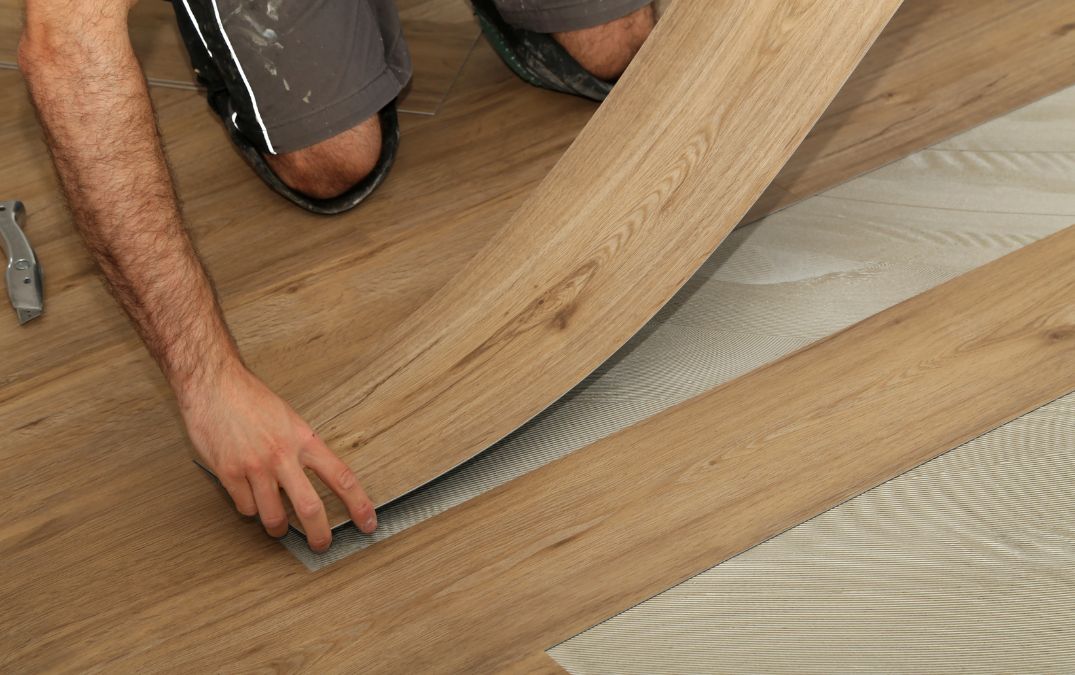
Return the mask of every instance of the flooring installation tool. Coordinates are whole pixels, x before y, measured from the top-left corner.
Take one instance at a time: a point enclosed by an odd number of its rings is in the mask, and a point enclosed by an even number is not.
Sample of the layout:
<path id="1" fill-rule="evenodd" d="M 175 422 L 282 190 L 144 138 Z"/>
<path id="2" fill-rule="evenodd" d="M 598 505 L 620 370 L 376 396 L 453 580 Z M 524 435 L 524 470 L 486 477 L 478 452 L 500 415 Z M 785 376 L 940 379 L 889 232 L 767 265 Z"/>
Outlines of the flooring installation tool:
<path id="1" fill-rule="evenodd" d="M 375 505 L 390 502 L 479 453 L 541 411 L 611 355 L 671 297 L 743 217 L 820 116 L 899 5 L 899 0 L 848 3 L 732 0 L 719 3 L 679 2 L 671 6 L 605 103 L 529 199 L 469 264 L 395 331 L 369 367 L 347 375 L 342 384 L 316 402 L 319 409 L 337 411 L 321 432 L 358 474 Z M 341 505 L 322 487 L 333 526 L 349 520 Z M 683 52 L 709 56 L 684 62 Z"/>
<path id="2" fill-rule="evenodd" d="M 19 201 L 0 202 L 0 235 L 8 260 L 5 276 L 9 298 L 21 325 L 43 314 L 43 291 L 42 270 L 28 239 L 22 229 L 21 224 L 25 211 L 23 204 Z"/>

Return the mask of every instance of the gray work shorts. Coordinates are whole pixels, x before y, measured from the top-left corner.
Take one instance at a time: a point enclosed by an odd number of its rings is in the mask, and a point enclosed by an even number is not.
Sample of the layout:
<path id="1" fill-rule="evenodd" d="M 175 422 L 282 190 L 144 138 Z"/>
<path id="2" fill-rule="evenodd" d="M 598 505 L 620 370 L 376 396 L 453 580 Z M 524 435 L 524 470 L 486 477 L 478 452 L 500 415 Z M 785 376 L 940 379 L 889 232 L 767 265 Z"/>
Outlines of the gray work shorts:
<path id="1" fill-rule="evenodd" d="M 171 0 L 195 70 L 206 76 L 210 70 L 229 99 L 235 126 L 262 151 L 273 154 L 289 152 L 316 144 L 359 124 L 396 98 L 412 74 L 410 57 L 393 0 Z M 634 11 L 651 0 L 495 0 L 504 18 L 518 27 L 544 33 L 579 29 L 604 23 Z"/>

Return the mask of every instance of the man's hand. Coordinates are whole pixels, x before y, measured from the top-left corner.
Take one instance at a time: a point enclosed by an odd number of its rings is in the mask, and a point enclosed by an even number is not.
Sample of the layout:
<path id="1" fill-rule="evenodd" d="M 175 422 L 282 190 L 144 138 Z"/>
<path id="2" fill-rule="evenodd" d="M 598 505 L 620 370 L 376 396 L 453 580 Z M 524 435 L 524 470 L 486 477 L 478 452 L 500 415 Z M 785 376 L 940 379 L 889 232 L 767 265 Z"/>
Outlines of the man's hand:
<path id="1" fill-rule="evenodd" d="M 252 373 L 240 364 L 233 364 L 226 371 L 214 374 L 212 382 L 181 394 L 180 404 L 187 428 L 197 453 L 219 479 L 232 498 L 239 512 L 248 516 L 258 515 L 267 532 L 277 538 L 287 533 L 288 521 L 280 493 L 281 488 L 285 491 L 306 532 L 311 549 L 322 552 L 331 544 L 331 533 L 323 503 L 303 470 L 308 467 L 342 500 L 355 524 L 367 534 L 376 528 L 376 517 L 372 504 L 349 467 L 338 458 L 296 412 Z"/>

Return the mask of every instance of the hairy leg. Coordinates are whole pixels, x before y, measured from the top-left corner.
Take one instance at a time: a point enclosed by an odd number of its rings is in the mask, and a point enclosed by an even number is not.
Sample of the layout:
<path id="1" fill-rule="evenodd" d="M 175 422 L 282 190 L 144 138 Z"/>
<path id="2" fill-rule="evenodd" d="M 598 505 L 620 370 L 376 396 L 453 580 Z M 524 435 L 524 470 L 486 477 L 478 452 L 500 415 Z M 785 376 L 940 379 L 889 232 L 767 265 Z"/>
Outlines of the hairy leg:
<path id="1" fill-rule="evenodd" d="M 568 32 L 553 33 L 553 37 L 588 71 L 595 76 L 607 80 L 615 79 L 621 75 L 652 30 L 656 22 L 654 7 L 650 4 L 618 19 L 596 26 Z"/>

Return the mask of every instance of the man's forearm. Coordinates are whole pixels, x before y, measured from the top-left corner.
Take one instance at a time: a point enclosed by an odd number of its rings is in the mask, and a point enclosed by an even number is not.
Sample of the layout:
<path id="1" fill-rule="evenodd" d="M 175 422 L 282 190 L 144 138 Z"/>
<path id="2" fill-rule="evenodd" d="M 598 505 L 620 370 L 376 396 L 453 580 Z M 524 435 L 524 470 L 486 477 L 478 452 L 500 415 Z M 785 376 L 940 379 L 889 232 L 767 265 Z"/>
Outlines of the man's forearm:
<path id="1" fill-rule="evenodd" d="M 367 534 L 377 526 L 373 506 L 352 472 L 285 401 L 242 365 L 207 276 L 186 233 L 159 137 L 146 85 L 127 36 L 126 16 L 131 0 L 26 0 L 27 24 L 18 55 L 76 226 L 102 269 L 111 290 L 130 317 L 175 390 L 191 442 L 203 465 L 213 471 L 242 514 L 259 516 L 267 532 L 278 537 L 287 532 L 288 520 L 280 492 L 285 492 L 303 524 L 312 549 L 327 549 L 332 537 L 323 503 L 304 471 L 310 468 L 346 504 L 352 519 Z"/>
<path id="2" fill-rule="evenodd" d="M 126 13 L 103 8 L 94 21 L 59 35 L 40 27 L 31 14 L 20 48 L 20 62 L 77 229 L 100 267 L 114 296 L 131 318 L 140 335 L 180 397 L 238 360 L 238 353 L 222 317 L 209 280 L 185 230 L 169 170 L 166 163 L 145 81 L 127 36 Z"/>

